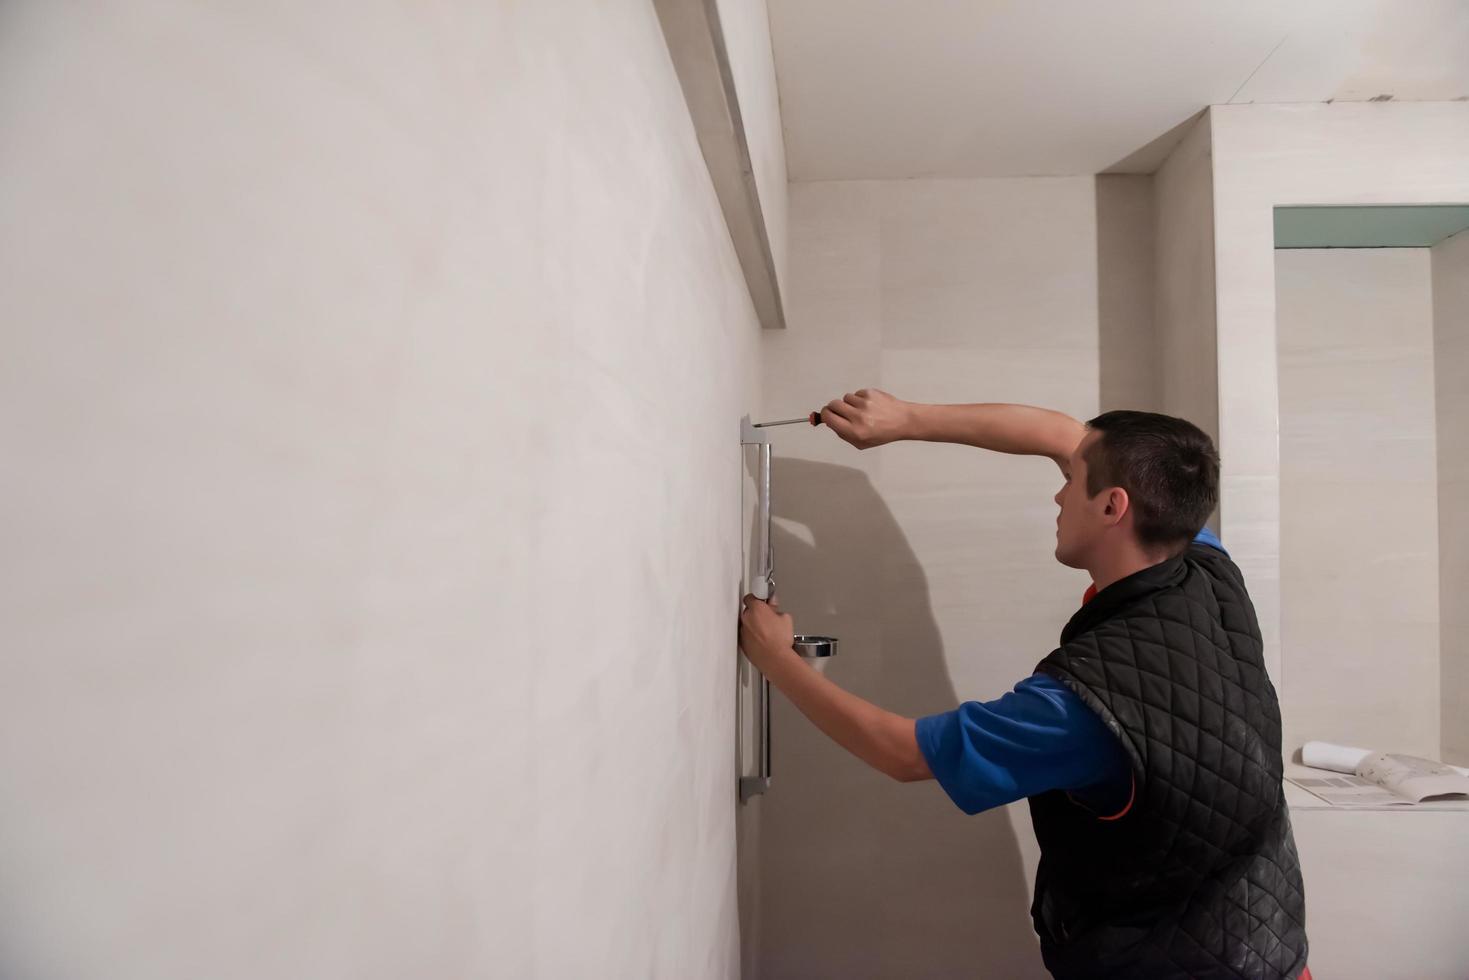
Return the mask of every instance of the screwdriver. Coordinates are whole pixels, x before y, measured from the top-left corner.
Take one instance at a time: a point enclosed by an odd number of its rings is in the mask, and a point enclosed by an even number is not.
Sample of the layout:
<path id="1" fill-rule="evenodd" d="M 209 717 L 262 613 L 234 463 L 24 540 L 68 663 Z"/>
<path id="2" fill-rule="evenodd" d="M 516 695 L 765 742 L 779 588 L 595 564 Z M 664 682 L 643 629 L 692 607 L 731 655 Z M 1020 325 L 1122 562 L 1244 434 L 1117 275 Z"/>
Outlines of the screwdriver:
<path id="1" fill-rule="evenodd" d="M 813 426 L 821 425 L 821 415 L 820 411 L 815 411 L 804 417 L 787 420 L 767 422 L 765 423 L 755 423 L 753 427 L 767 427 L 793 424 L 805 422 Z"/>

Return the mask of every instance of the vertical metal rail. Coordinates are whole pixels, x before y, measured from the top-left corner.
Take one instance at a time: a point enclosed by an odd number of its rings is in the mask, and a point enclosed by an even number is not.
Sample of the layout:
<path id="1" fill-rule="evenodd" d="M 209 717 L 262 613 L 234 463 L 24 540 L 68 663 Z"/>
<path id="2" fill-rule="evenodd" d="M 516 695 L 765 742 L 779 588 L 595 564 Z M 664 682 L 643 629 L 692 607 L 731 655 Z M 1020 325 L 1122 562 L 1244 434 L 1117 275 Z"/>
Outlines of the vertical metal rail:
<path id="1" fill-rule="evenodd" d="M 759 461 L 756 479 L 757 498 L 755 515 L 754 576 L 750 584 L 751 593 L 760 599 L 769 599 L 774 593 L 770 484 L 771 480 L 771 447 L 766 434 L 752 425 L 747 415 L 741 422 L 741 445 L 759 445 Z M 755 710 L 756 734 L 756 774 L 749 776 L 740 775 L 739 796 L 742 803 L 753 796 L 763 794 L 769 788 L 771 777 L 771 722 L 769 681 L 760 674 L 754 686 L 756 698 Z M 743 710 L 738 714 L 743 723 Z"/>

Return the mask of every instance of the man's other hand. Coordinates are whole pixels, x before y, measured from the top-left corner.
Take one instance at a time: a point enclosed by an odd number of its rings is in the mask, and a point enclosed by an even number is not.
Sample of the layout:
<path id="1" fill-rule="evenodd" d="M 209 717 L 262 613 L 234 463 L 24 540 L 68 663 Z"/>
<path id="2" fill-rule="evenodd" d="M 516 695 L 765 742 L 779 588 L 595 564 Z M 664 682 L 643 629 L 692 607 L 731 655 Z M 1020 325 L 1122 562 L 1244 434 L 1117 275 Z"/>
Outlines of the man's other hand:
<path id="1" fill-rule="evenodd" d="M 793 651 L 794 644 L 793 616 L 779 612 L 778 598 L 773 596 L 769 603 L 750 594 L 743 597 L 739 629 L 739 646 L 749 660 L 763 672 L 767 663 L 784 653 Z"/>
<path id="2" fill-rule="evenodd" d="M 866 449 L 910 437 L 914 414 L 914 406 L 878 389 L 865 388 L 831 401 L 821 412 L 821 420 L 845 441 L 859 449 Z"/>

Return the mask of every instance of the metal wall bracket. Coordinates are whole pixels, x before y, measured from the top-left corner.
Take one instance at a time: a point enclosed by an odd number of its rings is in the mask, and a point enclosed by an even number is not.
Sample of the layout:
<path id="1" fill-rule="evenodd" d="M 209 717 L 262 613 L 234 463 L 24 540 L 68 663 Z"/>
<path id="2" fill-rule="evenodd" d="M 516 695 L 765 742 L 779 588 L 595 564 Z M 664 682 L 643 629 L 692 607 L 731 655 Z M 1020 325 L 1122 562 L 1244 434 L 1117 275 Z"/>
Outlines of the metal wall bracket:
<path id="1" fill-rule="evenodd" d="M 769 434 L 761 428 L 754 425 L 749 415 L 741 417 L 740 426 L 740 440 L 742 445 L 762 445 L 769 444 Z"/>
<path id="2" fill-rule="evenodd" d="M 741 445 L 756 445 L 761 448 L 756 479 L 757 497 L 755 513 L 756 539 L 754 546 L 755 569 L 750 586 L 751 593 L 766 600 L 774 593 L 770 488 L 771 448 L 768 433 L 752 424 L 748 414 L 741 419 Z M 767 791 L 771 780 L 771 718 L 769 681 L 760 674 L 753 687 L 756 699 L 754 710 L 756 729 L 756 774 L 739 778 L 739 796 L 741 803 Z M 737 714 L 742 724 L 744 715 L 742 704 Z"/>

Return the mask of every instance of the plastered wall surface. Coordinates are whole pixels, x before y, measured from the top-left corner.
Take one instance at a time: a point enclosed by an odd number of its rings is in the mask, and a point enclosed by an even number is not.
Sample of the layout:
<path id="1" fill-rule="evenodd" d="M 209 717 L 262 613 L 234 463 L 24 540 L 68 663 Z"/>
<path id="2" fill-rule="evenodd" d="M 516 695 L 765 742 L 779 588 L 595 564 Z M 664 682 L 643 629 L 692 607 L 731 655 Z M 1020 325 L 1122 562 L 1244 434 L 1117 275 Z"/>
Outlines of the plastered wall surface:
<path id="1" fill-rule="evenodd" d="M 1264 634 L 1267 664 L 1279 682 L 1280 646 L 1280 473 L 1273 233 L 1273 207 L 1286 205 L 1463 203 L 1469 199 L 1469 103 L 1404 103 L 1217 106 L 1208 111 L 1212 134 L 1216 271 L 1220 448 L 1226 462 L 1221 482 L 1221 528 L 1227 542 L 1239 545 Z"/>
<path id="2" fill-rule="evenodd" d="M 1433 305 L 1428 248 L 1280 249 L 1275 256 L 1281 428 L 1281 625 L 1284 650 L 1282 718 L 1288 752 L 1312 738 L 1437 758 L 1440 749 L 1439 544 Z"/>
<path id="3" fill-rule="evenodd" d="M 1151 175 L 1098 174 L 1095 182 L 1097 234 L 1100 410 L 1120 409 L 1160 411 L 1163 395 L 1162 351 L 1155 318 L 1158 284 L 1157 275 L 1155 177 Z"/>
<path id="4" fill-rule="evenodd" d="M 1092 178 L 796 183 L 791 198 L 790 328 L 762 336 L 765 414 L 788 419 L 859 387 L 880 387 L 906 399 L 930 402 L 1015 401 L 1049 406 L 1089 419 L 1098 405 L 1097 203 Z M 836 634 L 842 644 L 827 676 L 890 710 L 919 716 L 1002 695 L 1049 652 L 1087 584 L 1085 575 L 1056 564 L 1053 557 L 1058 471 L 1050 461 L 999 456 L 960 446 L 902 442 L 860 452 L 825 430 L 792 426 L 774 435 L 777 589 L 800 631 Z M 898 785 L 848 756 L 776 695 L 773 786 L 762 811 L 761 978 L 972 975 L 977 968 L 1015 979 L 1044 977 L 1027 912 L 1036 848 L 1024 804 L 966 818 L 933 783 Z"/>
<path id="5" fill-rule="evenodd" d="M 1156 362 L 1161 375 L 1161 411 L 1190 420 L 1217 441 L 1218 437 L 1218 402 L 1214 278 L 1213 197 L 1210 124 L 1207 113 L 1196 122 L 1153 177 L 1154 203 L 1153 207 L 1157 269 L 1154 315 L 1157 344 Z"/>
<path id="6" fill-rule="evenodd" d="M 1307 922 L 1310 944 L 1309 964 L 1314 977 L 1332 976 L 1352 980 L 1462 980 L 1469 964 L 1469 935 L 1463 927 L 1463 875 L 1469 868 L 1462 846 L 1466 816 L 1465 812 L 1338 811 L 1294 808 L 1291 815 L 1307 894 Z"/>
<path id="7" fill-rule="evenodd" d="M 1462 597 L 1469 593 L 1469 233 L 1460 233 L 1432 247 L 1431 255 L 1437 415 L 1438 471 L 1439 578 L 1441 629 L 1441 730 L 1443 758 L 1458 765 L 1469 766 L 1469 615 Z"/>
<path id="8" fill-rule="evenodd" d="M 1210 111 L 1213 151 L 1220 433 L 1225 469 L 1222 477 L 1221 528 L 1225 544 L 1246 553 L 1242 562 L 1258 612 L 1272 674 L 1285 701 L 1292 699 L 1291 649 L 1281 649 L 1280 588 L 1281 471 L 1273 207 L 1286 205 L 1463 203 L 1469 199 L 1469 102 L 1214 107 Z M 1361 977 L 1459 978 L 1469 964 L 1457 895 L 1469 867 L 1464 814 L 1371 813 L 1297 810 L 1297 840 L 1303 857 L 1313 971 Z M 1395 936 L 1390 956 L 1380 937 Z"/>
<path id="9" fill-rule="evenodd" d="M 734 642 L 741 555 L 737 418 L 755 405 L 757 323 L 651 6 L 590 4 L 300 5 L 201 6 L 161 1 L 122 5 L 6 4 L 0 14 L 0 290 L 6 305 L 0 398 L 6 520 L 0 558 L 0 923 L 0 976 L 113 978 L 732 977 L 738 973 L 735 861 Z"/>

